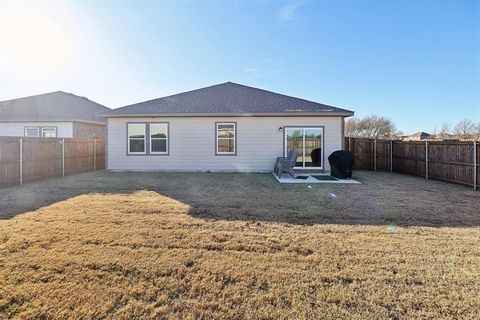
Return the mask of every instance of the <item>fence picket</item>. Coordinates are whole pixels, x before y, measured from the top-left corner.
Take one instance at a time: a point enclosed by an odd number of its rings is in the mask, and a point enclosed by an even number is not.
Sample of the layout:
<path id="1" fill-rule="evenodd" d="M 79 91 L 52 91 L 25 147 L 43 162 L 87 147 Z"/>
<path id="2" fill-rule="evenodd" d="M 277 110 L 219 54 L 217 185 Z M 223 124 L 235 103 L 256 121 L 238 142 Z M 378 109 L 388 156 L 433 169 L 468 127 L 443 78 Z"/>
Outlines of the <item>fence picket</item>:
<path id="1" fill-rule="evenodd" d="M 62 168 L 62 177 L 66 176 L 65 175 L 65 139 L 62 139 Z"/>
<path id="2" fill-rule="evenodd" d="M 477 141 L 473 145 L 472 151 L 472 143 L 468 141 L 407 141 L 400 141 L 346 137 L 352 146 L 351 151 L 355 159 L 354 170 L 383 171 L 387 171 L 407 174 L 421 176 L 427 179 L 442 180 L 470 186 L 478 190 L 479 173 L 479 162 L 480 154 Z M 388 167 L 383 159 L 387 159 L 390 158 L 390 166 Z M 384 147 L 390 143 L 390 148 Z"/>
<path id="3" fill-rule="evenodd" d="M 20 185 L 24 184 L 23 183 L 23 140 L 24 139 L 20 138 L 19 143 L 19 177 Z"/>
<path id="4" fill-rule="evenodd" d="M 473 143 L 473 189 L 476 190 L 477 188 L 477 143 L 475 140 Z"/>
<path id="5" fill-rule="evenodd" d="M 429 171 L 428 163 L 429 159 L 427 158 L 429 157 L 428 154 L 428 141 L 429 140 L 425 141 L 425 177 L 427 181 L 429 177 L 428 176 L 428 169 Z"/>
<path id="6" fill-rule="evenodd" d="M 61 177 L 70 174 L 92 171 L 92 166 L 94 170 L 105 169 L 105 140 L 101 139 L 95 139 L 93 153 L 91 147 L 92 139 L 53 138 L 13 137 L 0 137 L 0 186 L 18 184 L 50 177 Z"/>
<path id="7" fill-rule="evenodd" d="M 390 172 L 393 172 L 393 140 L 390 140 Z"/>

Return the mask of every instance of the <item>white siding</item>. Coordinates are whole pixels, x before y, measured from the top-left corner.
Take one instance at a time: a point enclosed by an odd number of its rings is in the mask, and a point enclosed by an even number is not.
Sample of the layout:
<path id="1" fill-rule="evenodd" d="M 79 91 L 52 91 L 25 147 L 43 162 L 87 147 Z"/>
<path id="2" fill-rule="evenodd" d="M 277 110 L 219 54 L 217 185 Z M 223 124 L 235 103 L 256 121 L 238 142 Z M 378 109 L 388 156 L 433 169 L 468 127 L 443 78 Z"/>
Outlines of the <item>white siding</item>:
<path id="1" fill-rule="evenodd" d="M 284 134 L 279 131 L 279 127 L 288 126 L 324 126 L 325 156 L 325 170 L 330 170 L 327 158 L 333 151 L 341 149 L 342 143 L 342 134 L 341 117 L 197 117 L 193 118 L 177 117 L 170 118 L 108 118 L 108 169 L 123 171 L 154 171 L 158 170 L 173 171 L 219 171 L 250 172 L 271 171 L 273 167 L 276 157 L 283 156 Z M 128 122 L 168 122 L 170 134 L 169 141 L 169 155 L 127 155 L 127 134 L 126 130 Z M 227 155 L 219 156 L 215 155 L 215 122 L 237 122 L 237 156 Z"/>
<path id="2" fill-rule="evenodd" d="M 33 126 L 34 127 L 57 127 L 57 137 L 62 138 L 73 138 L 73 122 L 0 122 L 0 136 L 24 136 L 24 128 Z"/>

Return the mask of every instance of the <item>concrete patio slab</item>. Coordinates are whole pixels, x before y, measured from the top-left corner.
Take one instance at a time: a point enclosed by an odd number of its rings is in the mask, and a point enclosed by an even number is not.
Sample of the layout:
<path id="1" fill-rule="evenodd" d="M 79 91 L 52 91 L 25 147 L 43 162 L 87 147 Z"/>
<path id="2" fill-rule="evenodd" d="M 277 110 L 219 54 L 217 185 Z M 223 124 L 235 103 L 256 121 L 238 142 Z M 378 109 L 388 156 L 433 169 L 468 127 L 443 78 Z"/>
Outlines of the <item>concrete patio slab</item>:
<path id="1" fill-rule="evenodd" d="M 282 183 L 291 184 L 316 184 L 320 183 L 335 184 L 361 184 L 361 182 L 351 179 L 339 179 L 331 177 L 332 180 L 318 180 L 313 176 L 321 176 L 330 177 L 328 174 L 322 174 L 314 173 L 316 174 L 306 173 L 295 173 L 295 179 L 285 174 L 280 178 L 276 176 L 276 175 L 272 173 L 275 178 L 276 178 L 278 182 Z M 306 177 L 305 179 L 301 179 L 298 177 Z"/>

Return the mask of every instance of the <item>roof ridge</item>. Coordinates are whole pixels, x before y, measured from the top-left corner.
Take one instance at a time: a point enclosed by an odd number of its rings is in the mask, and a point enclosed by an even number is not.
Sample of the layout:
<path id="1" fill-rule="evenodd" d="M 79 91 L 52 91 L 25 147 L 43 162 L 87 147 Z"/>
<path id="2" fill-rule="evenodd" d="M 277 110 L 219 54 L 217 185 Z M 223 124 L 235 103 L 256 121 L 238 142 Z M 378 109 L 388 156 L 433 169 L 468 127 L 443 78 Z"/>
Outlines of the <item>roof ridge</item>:
<path id="1" fill-rule="evenodd" d="M 92 100 L 85 96 L 80 96 L 73 93 L 67 92 L 60 90 L 56 90 L 58 91 L 55 91 L 39 94 L 22 97 L 0 101 L 0 104 L 4 104 L 8 105 L 10 103 L 14 103 L 22 101 L 29 99 L 47 96 L 49 95 L 60 94 L 67 96 L 69 96 L 75 99 L 78 99 L 85 100 L 97 106 L 99 106 L 106 109 L 111 110 L 111 109 L 104 105 Z"/>
<path id="2" fill-rule="evenodd" d="M 60 90 L 58 90 L 56 91 L 49 92 L 43 93 L 30 95 L 22 97 L 12 98 L 13 99 L 0 100 L 0 102 L 6 102 L 16 100 L 31 98 L 41 96 L 49 95 L 57 93 L 60 93 L 69 94 L 65 92 Z"/>
<path id="3" fill-rule="evenodd" d="M 279 95 L 285 97 L 293 99 L 297 99 L 309 103 L 313 103 L 336 110 L 347 110 L 344 109 L 318 102 L 297 97 L 268 90 L 251 86 L 246 85 L 230 81 L 220 83 L 199 88 L 169 95 L 143 101 L 123 106 L 111 110 L 119 110 L 128 107 L 134 106 L 139 104 L 148 103 L 180 95 L 194 92 L 209 88 L 215 87 L 228 84 L 232 84 L 238 86 L 244 87 L 249 89 L 262 91 L 271 94 Z"/>
<path id="4" fill-rule="evenodd" d="M 278 114 L 282 113 L 294 115 L 313 113 L 318 114 L 348 116 L 354 115 L 352 111 L 332 106 L 267 90 L 228 81 L 228 82 L 221 83 L 165 96 L 128 105 L 103 113 L 102 116 L 136 115 L 171 114 L 222 114 L 226 115 L 231 114 Z"/>
<path id="5" fill-rule="evenodd" d="M 134 106 L 140 104 L 147 103 L 167 98 L 183 94 L 190 93 L 201 90 L 226 84 L 229 83 L 234 83 L 229 81 L 228 81 L 226 82 L 207 86 L 182 92 L 177 93 L 152 99 L 146 100 L 139 102 L 123 106 L 120 107 L 115 109 L 110 109 L 113 110 L 119 110 L 128 107 Z"/>
<path id="6" fill-rule="evenodd" d="M 18 120 L 25 121 L 31 121 L 64 120 L 68 119 L 75 120 L 84 120 L 102 122 L 104 121 L 95 114 L 99 112 L 105 112 L 111 110 L 107 107 L 85 97 L 80 96 L 62 91 L 56 91 L 9 100 L 0 102 L 0 108 L 2 111 L 0 114 L 1 121 L 14 121 Z"/>
<path id="7" fill-rule="evenodd" d="M 230 83 L 240 86 L 245 87 L 251 89 L 258 90 L 273 94 L 279 95 L 290 98 L 301 100 L 309 103 L 313 103 L 318 104 L 323 106 L 332 108 L 337 109 L 342 109 L 337 107 L 336 107 L 322 103 L 293 96 L 268 90 L 251 86 L 246 85 L 232 82 L 231 82 L 230 81 L 226 83 Z"/>

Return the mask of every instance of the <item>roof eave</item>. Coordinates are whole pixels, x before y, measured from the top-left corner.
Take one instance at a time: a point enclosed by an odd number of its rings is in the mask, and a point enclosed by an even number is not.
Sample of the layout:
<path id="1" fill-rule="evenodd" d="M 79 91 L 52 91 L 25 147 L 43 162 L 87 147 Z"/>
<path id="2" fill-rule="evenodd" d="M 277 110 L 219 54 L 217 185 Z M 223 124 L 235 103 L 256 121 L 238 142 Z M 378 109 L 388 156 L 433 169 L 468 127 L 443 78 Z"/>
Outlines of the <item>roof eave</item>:
<path id="1" fill-rule="evenodd" d="M 14 123 L 19 122 L 17 123 L 32 122 L 79 122 L 93 124 L 98 124 L 105 125 L 105 122 L 99 121 L 87 120 L 67 119 L 56 119 L 54 120 L 48 119 L 0 119 L 0 123 Z"/>
<path id="2" fill-rule="evenodd" d="M 124 113 L 112 114 L 97 114 L 98 117 L 111 118 L 141 117 L 280 117 L 291 116 L 296 117 L 307 116 L 330 117 L 349 117 L 354 115 L 354 112 L 345 110 L 346 111 L 324 112 L 286 112 L 264 113 L 172 113 L 128 114 Z"/>

